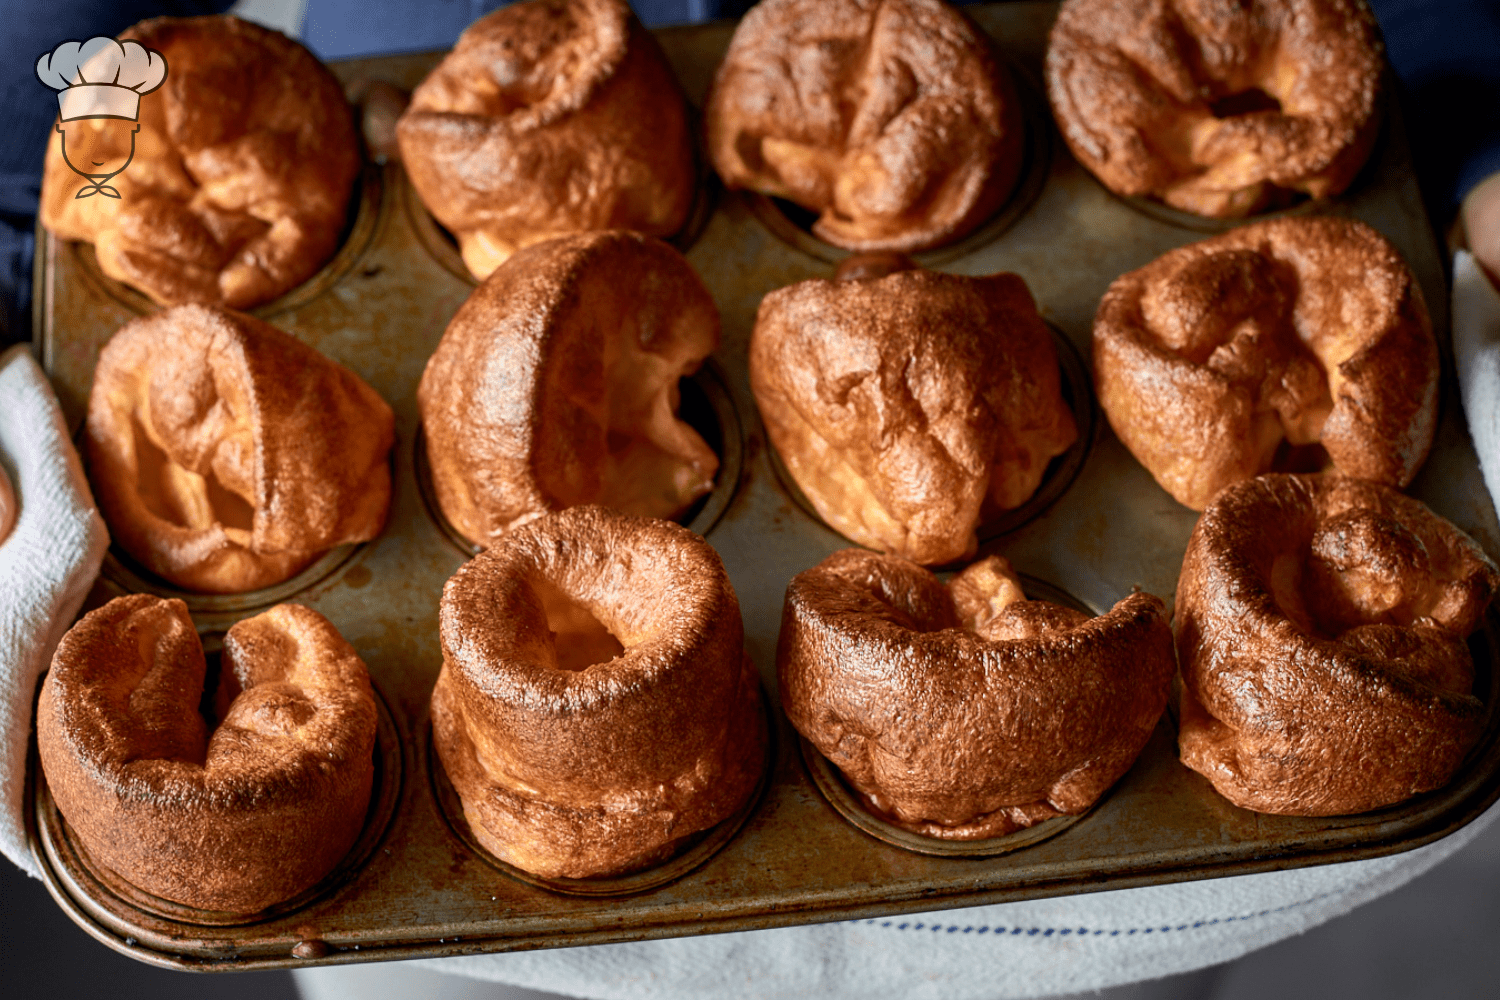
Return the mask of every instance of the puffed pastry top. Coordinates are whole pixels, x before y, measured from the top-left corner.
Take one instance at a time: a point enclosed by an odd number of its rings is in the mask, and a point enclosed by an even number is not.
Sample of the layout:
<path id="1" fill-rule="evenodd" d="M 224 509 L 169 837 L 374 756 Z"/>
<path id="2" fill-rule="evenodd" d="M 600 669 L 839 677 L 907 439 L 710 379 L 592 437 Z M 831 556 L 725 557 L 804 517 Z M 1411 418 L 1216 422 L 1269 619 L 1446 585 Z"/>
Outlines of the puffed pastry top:
<path id="1" fill-rule="evenodd" d="M 1270 471 L 1304 445 L 1339 472 L 1399 487 L 1409 483 L 1429 452 L 1436 426 L 1440 358 L 1420 286 L 1395 247 L 1373 228 L 1355 220 L 1327 217 L 1292 217 L 1252 224 L 1174 250 L 1113 282 L 1099 305 L 1093 328 L 1094 381 L 1102 407 L 1118 437 L 1169 493 L 1188 507 L 1201 510 L 1224 485 Z"/>
<path id="2" fill-rule="evenodd" d="M 779 686 L 789 720 L 878 811 L 912 832 L 950 840 L 996 837 L 1063 814 L 1083 813 L 1132 765 L 1165 710 L 1174 664 L 1165 607 L 1151 594 L 1133 593 L 1097 618 L 1051 602 L 1027 600 L 1008 562 L 994 555 L 969 566 L 946 585 L 928 570 L 894 556 L 849 549 L 835 553 L 788 585 L 777 654 Z"/>
<path id="3" fill-rule="evenodd" d="M 43 224 L 60 237 L 94 243 L 100 266 L 107 275 L 135 287 L 163 305 L 197 302 L 247 309 L 277 297 L 309 279 L 335 252 L 347 219 L 352 187 L 361 165 L 359 141 L 341 84 L 305 47 L 279 33 L 228 15 L 220 17 L 156 18 L 136 25 L 121 34 L 163 54 L 170 68 L 163 86 L 141 99 L 133 161 L 110 182 L 121 196 L 76 198 L 81 178 L 65 163 L 56 140 L 48 145 L 40 211 Z M 100 122 L 78 121 L 67 127 L 104 128 Z"/>
<path id="4" fill-rule="evenodd" d="M 532 0 L 500 8 L 471 25 L 439 66 L 416 89 L 396 128 L 403 163 L 426 208 L 455 235 L 469 270 L 481 280 L 520 248 L 569 233 L 624 228 L 667 238 L 684 226 L 695 195 L 695 161 L 684 96 L 656 40 L 639 23 L 624 0 Z"/>
<path id="5" fill-rule="evenodd" d="M 1228 487 L 1205 510 L 1189 542 L 1177 591 L 1175 632 L 1184 685 L 1180 731 L 1181 759 L 1236 804 L 1262 812 L 1296 815 L 1353 814 L 1393 804 L 1447 784 L 1480 734 L 1486 709 L 1474 691 L 1475 665 L 1467 642 L 1500 585 L 1500 572 L 1474 541 L 1419 502 L 1385 486 L 1344 476 L 1267 475 Z"/>
<path id="6" fill-rule="evenodd" d="M 1375 19 L 1362 0 L 1246 0 L 1237 4 L 1209 0 L 1066 0 L 1051 31 L 1045 69 L 1049 96 L 1059 128 L 1074 156 L 1112 190 L 1124 195 L 1151 195 L 1181 209 L 1212 217 L 1238 217 L 1288 204 L 1298 191 L 1318 199 L 1338 195 L 1353 181 L 1378 136 L 1383 54 Z"/>
<path id="7" fill-rule="evenodd" d="M 719 458 L 698 433 L 678 417 L 679 379 L 694 372 L 719 342 L 719 314 L 711 296 L 684 257 L 664 242 L 629 231 L 576 234 L 528 247 L 497 269 L 457 311 L 425 370 L 417 392 L 433 485 L 440 508 L 461 534 L 478 545 L 489 545 L 509 530 L 547 511 L 598 502 L 630 514 L 673 518 L 712 488 Z"/>
<path id="8" fill-rule="evenodd" d="M 384 525 L 391 495 L 389 453 L 395 437 L 391 407 L 357 375 L 288 334 L 251 316 L 218 307 L 185 305 L 134 319 L 121 328 L 101 351 L 90 396 L 84 443 L 89 479 L 114 541 L 151 571 L 186 589 L 229 594 L 268 586 L 293 575 L 330 548 L 376 537 Z"/>
<path id="9" fill-rule="evenodd" d="M 937 0 L 764 0 L 745 15 L 718 70 L 705 110 L 706 141 L 715 166 L 726 185 L 786 198 L 820 214 L 812 230 L 821 239 L 852 250 L 919 250 L 958 240 L 993 214 L 1015 186 L 1024 152 L 1023 126 L 1012 82 L 981 31 L 959 11 Z"/>
<path id="10" fill-rule="evenodd" d="M 796 482 L 820 514 L 836 530 L 860 544 L 932 565 L 973 553 L 982 515 L 1018 507 L 1035 492 L 1052 457 L 1065 451 L 1077 437 L 1077 427 L 1062 394 L 1056 349 L 1023 279 L 1010 273 L 974 278 L 915 269 L 888 272 L 891 262 L 852 258 L 840 281 L 813 279 L 773 291 L 761 301 L 750 345 L 750 381 L 770 438 Z"/>

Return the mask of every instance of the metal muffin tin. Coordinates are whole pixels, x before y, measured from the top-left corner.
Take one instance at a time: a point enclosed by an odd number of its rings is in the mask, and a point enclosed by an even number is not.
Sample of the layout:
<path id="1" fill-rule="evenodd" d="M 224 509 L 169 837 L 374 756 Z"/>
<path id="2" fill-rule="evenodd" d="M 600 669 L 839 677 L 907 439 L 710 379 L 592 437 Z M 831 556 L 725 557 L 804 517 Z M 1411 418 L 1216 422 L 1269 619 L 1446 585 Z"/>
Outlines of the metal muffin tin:
<path id="1" fill-rule="evenodd" d="M 1306 866 L 1396 853 L 1447 835 L 1500 796 L 1497 642 L 1490 624 L 1473 639 L 1480 690 L 1492 712 L 1479 745 L 1448 787 L 1393 808 L 1355 817 L 1295 818 L 1258 815 L 1232 806 L 1177 761 L 1173 719 L 1165 717 L 1133 769 L 1087 814 L 1050 837 L 998 856 L 934 856 L 887 843 L 849 823 L 819 790 L 775 701 L 775 650 L 785 587 L 790 577 L 849 544 L 810 515 L 778 478 L 747 384 L 747 341 L 763 294 L 806 277 L 829 276 L 841 252 L 767 221 L 767 204 L 705 184 L 711 212 L 686 252 L 722 310 L 724 343 L 699 386 L 724 440 L 721 487 L 693 523 L 718 550 L 738 591 L 750 654 L 770 692 L 776 750 L 767 788 L 739 830 L 697 866 L 626 896 L 563 895 L 510 876 L 475 851 L 446 817 L 428 739 L 428 700 L 440 663 L 436 616 L 442 585 L 468 555 L 424 501 L 418 470 L 416 384 L 449 319 L 473 288 L 396 164 L 366 168 L 345 246 L 318 277 L 256 312 L 363 376 L 395 409 L 394 492 L 389 523 L 378 540 L 337 551 L 287 586 L 231 598 L 192 598 L 194 619 L 210 635 L 277 600 L 297 600 L 327 615 L 364 658 L 388 708 L 381 787 L 396 796 L 388 819 L 375 818 L 369 853 L 300 899 L 246 922 L 224 922 L 141 898 L 92 867 L 51 805 L 40 770 L 32 768 L 33 842 L 57 902 L 96 939 L 146 962 L 185 969 L 241 969 L 438 956 L 658 938 L 921 911 Z M 1024 276 L 1048 322 L 1087 358 L 1094 310 L 1110 280 L 1204 234 L 1110 194 L 1069 156 L 1041 103 L 1040 66 L 1055 5 L 1021 2 L 968 8 L 1021 78 L 1039 183 L 1023 177 L 1019 199 L 939 265 L 965 275 L 1010 270 Z M 1003 553 L 1023 572 L 1098 612 L 1140 587 L 1171 601 L 1194 514 L 1164 493 L 1099 420 L 1067 489 L 1034 518 L 986 542 L 982 551 Z M 98 349 L 116 329 L 150 304 L 101 275 L 90 249 L 43 234 L 37 254 L 37 344 L 72 428 L 81 425 Z M 1417 190 L 1399 114 L 1390 100 L 1382 139 L 1353 189 L 1332 203 L 1306 209 L 1360 218 L 1393 239 L 1417 274 L 1441 340 L 1447 342 L 1447 298 L 1442 261 Z M 1480 478 L 1446 363 L 1440 428 L 1432 455 L 1410 491 L 1498 554 L 1500 527 Z M 699 106 L 734 28 L 723 22 L 656 32 L 691 100 Z M 377 79 L 410 89 L 441 56 L 428 54 L 349 61 L 331 67 L 355 96 Z M 91 607 L 129 589 L 167 592 L 116 552 L 90 598 Z"/>

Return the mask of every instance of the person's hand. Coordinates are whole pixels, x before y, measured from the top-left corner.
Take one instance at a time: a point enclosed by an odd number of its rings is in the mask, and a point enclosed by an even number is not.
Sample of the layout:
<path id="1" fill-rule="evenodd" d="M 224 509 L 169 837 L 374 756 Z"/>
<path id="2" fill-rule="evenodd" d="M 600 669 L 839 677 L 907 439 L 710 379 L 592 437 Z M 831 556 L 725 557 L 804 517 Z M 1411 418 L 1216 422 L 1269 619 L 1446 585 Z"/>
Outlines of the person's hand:
<path id="1" fill-rule="evenodd" d="M 1490 175 L 1468 193 L 1462 205 L 1461 214 L 1470 251 L 1484 269 L 1493 285 L 1500 290 L 1500 171 Z"/>
<path id="2" fill-rule="evenodd" d="M 0 467 L 0 544 L 5 541 L 14 523 L 16 511 L 16 503 L 14 493 L 8 475 L 4 469 Z"/>

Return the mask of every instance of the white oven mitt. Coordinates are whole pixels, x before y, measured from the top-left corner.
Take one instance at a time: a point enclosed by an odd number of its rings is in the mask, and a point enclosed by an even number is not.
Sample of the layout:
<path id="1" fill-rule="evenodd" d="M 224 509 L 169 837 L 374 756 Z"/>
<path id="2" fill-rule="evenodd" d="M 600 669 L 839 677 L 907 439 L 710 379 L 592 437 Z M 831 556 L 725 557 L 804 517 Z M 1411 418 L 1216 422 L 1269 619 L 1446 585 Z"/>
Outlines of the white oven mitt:
<path id="1" fill-rule="evenodd" d="M 415 964 L 427 969 L 584 998 L 649 998 L 653 1000 L 812 998 L 835 1000 L 994 1000 L 1050 996 L 1113 986 L 1217 965 L 1311 928 L 1396 889 L 1459 850 L 1500 815 L 1499 804 L 1459 832 L 1420 849 L 1369 861 L 878 919 L 647 942 L 434 960 Z M 1455 261 L 1453 313 L 1455 345 L 1463 398 L 1490 491 L 1500 503 L 1500 299 L 1466 253 Z M 340 970 L 316 969 L 297 973 L 311 997 L 344 996 L 334 987 Z"/>
<path id="2" fill-rule="evenodd" d="M 40 878 L 40 870 L 28 846 L 23 815 L 23 795 L 36 683 L 96 578 L 109 538 L 94 503 L 53 391 L 25 344 L 0 353 L 0 462 L 13 487 L 18 510 L 13 528 L 0 543 L 0 718 L 6 738 L 0 760 L 0 851 L 29 874 Z"/>

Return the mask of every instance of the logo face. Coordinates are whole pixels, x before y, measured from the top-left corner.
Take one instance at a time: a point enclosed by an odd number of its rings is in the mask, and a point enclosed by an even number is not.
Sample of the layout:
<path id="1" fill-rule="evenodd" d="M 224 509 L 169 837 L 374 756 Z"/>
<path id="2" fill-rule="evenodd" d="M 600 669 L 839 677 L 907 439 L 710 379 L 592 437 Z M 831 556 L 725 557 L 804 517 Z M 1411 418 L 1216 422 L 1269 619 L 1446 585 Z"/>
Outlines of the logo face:
<path id="1" fill-rule="evenodd" d="M 165 81 L 168 68 L 163 55 L 134 41 L 98 36 L 83 42 L 66 40 L 37 60 L 36 73 L 41 82 L 58 92 L 59 120 L 56 129 L 61 135 L 61 151 L 67 165 L 89 182 L 74 196 L 82 199 L 97 194 L 116 199 L 122 198 L 118 189 L 106 182 L 127 168 L 134 154 L 141 96 L 157 89 Z"/>

